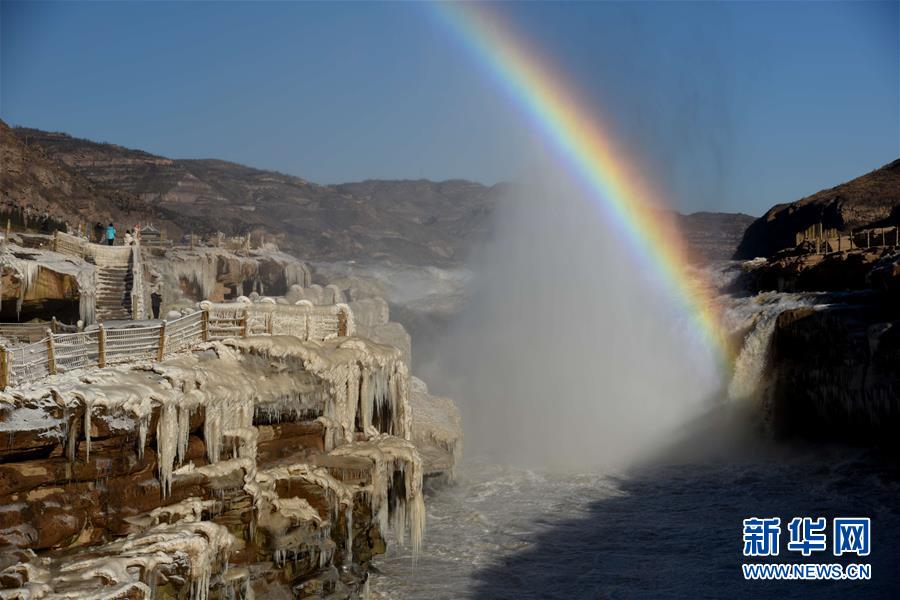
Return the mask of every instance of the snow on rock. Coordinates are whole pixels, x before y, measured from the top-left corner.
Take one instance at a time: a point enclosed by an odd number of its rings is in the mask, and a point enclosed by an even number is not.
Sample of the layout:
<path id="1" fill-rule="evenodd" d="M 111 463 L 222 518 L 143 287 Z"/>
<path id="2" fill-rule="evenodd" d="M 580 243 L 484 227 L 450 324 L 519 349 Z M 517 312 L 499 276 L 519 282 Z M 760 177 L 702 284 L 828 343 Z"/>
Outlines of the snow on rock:
<path id="1" fill-rule="evenodd" d="M 412 416 L 413 441 L 422 453 L 426 472 L 446 471 L 452 477 L 454 467 L 461 457 L 463 437 L 459 410 L 451 399 L 429 395 L 426 383 L 415 377 L 410 377 L 410 405 Z M 429 460 L 434 453 L 427 451 L 432 447 L 440 450 L 449 455 L 449 459 L 438 454 L 434 460 Z M 449 462 L 449 469 L 445 466 Z"/>
<path id="2" fill-rule="evenodd" d="M 411 417 L 408 404 L 409 375 L 399 351 L 395 348 L 356 338 L 340 338 L 318 342 L 301 342 L 294 336 L 259 336 L 225 340 L 221 345 L 243 353 L 277 361 L 284 366 L 298 365 L 305 371 L 313 374 L 324 382 L 327 395 L 323 415 L 338 426 L 338 434 L 345 443 L 353 440 L 358 408 L 362 431 L 370 434 L 382 431 L 408 439 L 411 434 Z"/>
<path id="3" fill-rule="evenodd" d="M 160 582 L 185 580 L 189 583 L 191 600 L 206 600 L 211 580 L 214 576 L 221 577 L 225 570 L 229 553 L 235 541 L 226 528 L 211 522 L 198 521 L 159 525 L 71 557 L 54 559 L 34 557 L 31 561 L 14 565 L 0 573 L 0 578 L 16 578 L 20 583 L 18 587 L 0 590 L 0 599 L 47 599 L 154 598 L 153 590 Z"/>
<path id="4" fill-rule="evenodd" d="M 302 335 L 252 335 L 198 345 L 157 364 L 148 361 L 90 371 L 71 370 L 0 394 L 0 432 L 27 432 L 34 446 L 59 448 L 69 474 L 80 462 L 111 463 L 106 457 L 116 438 L 134 442 L 120 451 L 132 453 L 137 498 L 146 498 L 146 489 L 160 500 L 139 510 L 135 507 L 126 519 L 128 536 L 111 542 L 88 528 L 74 531 L 66 543 L 73 545 L 66 559 L 21 555 L 20 562 L 3 571 L 0 598 L 151 598 L 158 584 L 187 585 L 193 600 L 206 600 L 210 587 L 219 586 L 226 597 L 251 597 L 252 568 L 230 568 L 225 574 L 229 553 L 244 553 L 275 564 L 285 574 L 315 572 L 330 564 L 341 547 L 344 565 L 354 564 L 354 507 L 358 518 L 357 531 L 393 529 L 401 543 L 408 537 L 415 556 L 420 552 L 426 524 L 422 484 L 426 469 L 417 447 L 440 448 L 446 454 L 457 458 L 461 442 L 457 414 L 448 400 L 428 396 L 426 385 L 411 377 L 401 349 L 357 337 L 302 340 Z M 280 314 L 282 330 L 300 330 L 301 313 L 309 313 L 310 300 L 301 300 L 304 305 L 245 300 L 260 310 Z M 310 447 L 285 447 L 299 431 L 315 431 L 315 443 Z M 332 301 L 344 300 L 334 287 L 320 289 Z M 388 318 L 376 305 L 370 323 Z M 56 492 L 39 488 L 27 498 L 48 496 Z M 308 316 L 301 317 L 303 330 L 308 333 Z M 101 484 L 81 483 L 87 491 Z M 372 552 L 357 544 L 357 552 Z M 351 318 L 346 333 L 354 332 Z M 285 445 L 276 438 L 284 432 Z"/>
<path id="5" fill-rule="evenodd" d="M 425 511 L 422 490 L 423 473 L 421 459 L 415 446 L 409 441 L 386 434 L 380 434 L 365 441 L 358 441 L 335 449 L 331 454 L 337 456 L 347 456 L 367 458 L 372 461 L 371 481 L 366 490 L 373 515 L 377 515 L 382 531 L 391 526 L 401 544 L 404 543 L 407 528 L 414 557 L 420 552 L 425 530 Z M 399 478 L 399 490 L 394 487 Z"/>
<path id="6" fill-rule="evenodd" d="M 10 243 L 5 243 L 0 251 L 0 273 L 9 272 L 20 282 L 18 295 L 16 301 L 17 314 L 20 313 L 24 301 L 29 294 L 34 292 L 34 288 L 41 270 L 45 269 L 74 279 L 78 288 L 80 315 L 81 320 L 87 323 L 93 322 L 95 311 L 95 291 L 94 266 L 82 259 L 42 249 L 26 248 Z M 0 298 L 2 298 L 2 278 L 0 278 Z"/>
<path id="7" fill-rule="evenodd" d="M 243 294 L 246 287 L 260 294 L 267 293 L 267 287 L 284 287 L 276 293 L 284 293 L 293 286 L 309 285 L 311 274 L 309 267 L 304 263 L 289 255 L 273 249 L 264 249 L 241 253 L 235 253 L 225 248 L 213 247 L 169 249 L 163 256 L 149 255 L 145 258 L 154 283 L 154 287 L 161 296 L 163 307 L 167 309 L 184 301 L 185 293 L 188 301 L 211 300 L 221 301 L 225 295 L 236 289 L 238 294 Z M 185 284 L 196 289 L 196 296 L 185 288 Z"/>

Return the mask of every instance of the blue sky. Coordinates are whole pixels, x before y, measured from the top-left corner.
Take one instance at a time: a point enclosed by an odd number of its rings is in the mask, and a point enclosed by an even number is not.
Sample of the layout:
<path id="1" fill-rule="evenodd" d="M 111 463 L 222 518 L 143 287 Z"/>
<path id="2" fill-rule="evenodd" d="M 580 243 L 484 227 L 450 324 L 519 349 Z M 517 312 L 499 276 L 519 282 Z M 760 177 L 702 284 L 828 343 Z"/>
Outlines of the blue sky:
<path id="1" fill-rule="evenodd" d="M 487 183 L 521 178 L 531 167 L 543 144 L 495 82 L 488 80 L 427 5 L 404 3 L 22 3 L 2 1 L 0 12 L 0 116 L 9 123 L 60 131 L 179 158 L 213 157 L 286 172 L 325 184 L 373 178 L 468 178 Z M 900 156 L 900 19 L 897 2 L 608 3 L 504 3 L 495 9 L 577 87 L 580 99 L 597 110 L 622 145 L 681 210 L 730 210 L 760 214 L 774 203 L 789 201 L 869 171 Z"/>

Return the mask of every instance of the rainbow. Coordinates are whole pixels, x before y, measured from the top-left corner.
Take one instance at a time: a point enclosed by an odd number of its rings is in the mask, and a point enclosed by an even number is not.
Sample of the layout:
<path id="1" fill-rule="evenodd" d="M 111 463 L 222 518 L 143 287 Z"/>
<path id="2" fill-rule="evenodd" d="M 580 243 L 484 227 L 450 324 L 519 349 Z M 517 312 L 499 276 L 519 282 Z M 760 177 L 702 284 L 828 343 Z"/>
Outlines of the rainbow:
<path id="1" fill-rule="evenodd" d="M 432 3 L 439 21 L 450 29 L 475 59 L 506 92 L 547 142 L 553 146 L 565 167 L 578 178 L 592 200 L 611 220 L 640 260 L 651 266 L 691 318 L 700 338 L 724 363 L 730 363 L 732 356 L 709 286 L 688 270 L 687 252 L 681 237 L 660 209 L 660 203 L 629 165 L 626 157 L 613 146 L 611 137 L 602 128 L 595 113 L 579 105 L 572 88 L 552 74 L 559 71 L 546 66 L 503 22 L 482 3 L 472 2 Z"/>

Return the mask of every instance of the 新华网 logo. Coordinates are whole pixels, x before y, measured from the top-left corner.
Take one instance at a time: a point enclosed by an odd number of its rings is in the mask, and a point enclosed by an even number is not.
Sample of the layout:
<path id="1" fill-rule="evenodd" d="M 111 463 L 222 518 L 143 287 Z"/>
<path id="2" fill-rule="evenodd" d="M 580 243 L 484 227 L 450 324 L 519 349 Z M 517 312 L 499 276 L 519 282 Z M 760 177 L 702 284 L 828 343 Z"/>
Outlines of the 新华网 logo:
<path id="1" fill-rule="evenodd" d="M 826 517 L 795 517 L 786 523 L 786 550 L 807 557 L 827 551 L 830 546 L 833 556 L 854 555 L 860 557 L 868 556 L 871 551 L 871 520 L 867 517 L 836 517 L 832 521 L 830 530 Z M 871 579 L 871 564 L 813 564 L 806 562 L 799 563 L 759 563 L 742 565 L 745 579 L 781 579 L 808 580 L 831 579 L 836 580 Z M 743 556 L 748 557 L 779 557 L 781 546 L 782 520 L 778 517 L 752 517 L 743 520 Z"/>

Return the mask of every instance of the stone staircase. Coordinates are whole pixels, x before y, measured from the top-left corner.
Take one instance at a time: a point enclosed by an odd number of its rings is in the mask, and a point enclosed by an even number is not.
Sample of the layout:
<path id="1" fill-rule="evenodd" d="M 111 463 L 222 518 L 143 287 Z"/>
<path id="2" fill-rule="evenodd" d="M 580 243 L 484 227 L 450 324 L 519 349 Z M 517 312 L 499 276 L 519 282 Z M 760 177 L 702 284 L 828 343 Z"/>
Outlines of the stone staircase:
<path id="1" fill-rule="evenodd" d="M 144 296 L 142 256 L 140 246 L 110 246 L 92 243 L 80 237 L 57 231 L 53 235 L 52 251 L 82 259 L 94 265 L 94 309 L 90 318 L 101 322 L 108 320 L 142 320 L 147 316 Z"/>
<path id="2" fill-rule="evenodd" d="M 111 266 L 98 267 L 96 274 L 96 313 L 99 321 L 114 320 L 127 320 L 132 318 L 131 297 L 131 291 L 134 284 L 131 267 Z"/>
<path id="3" fill-rule="evenodd" d="M 98 321 L 119 320 L 129 320 L 133 318 L 132 309 L 132 291 L 134 283 L 134 272 L 132 262 L 132 253 L 124 248 L 115 248 L 120 252 L 99 252 L 94 258 L 96 268 L 95 273 L 95 280 L 96 316 Z"/>

